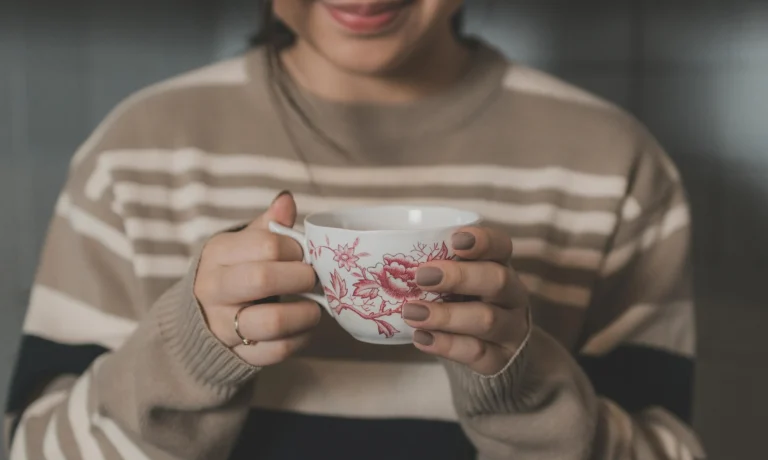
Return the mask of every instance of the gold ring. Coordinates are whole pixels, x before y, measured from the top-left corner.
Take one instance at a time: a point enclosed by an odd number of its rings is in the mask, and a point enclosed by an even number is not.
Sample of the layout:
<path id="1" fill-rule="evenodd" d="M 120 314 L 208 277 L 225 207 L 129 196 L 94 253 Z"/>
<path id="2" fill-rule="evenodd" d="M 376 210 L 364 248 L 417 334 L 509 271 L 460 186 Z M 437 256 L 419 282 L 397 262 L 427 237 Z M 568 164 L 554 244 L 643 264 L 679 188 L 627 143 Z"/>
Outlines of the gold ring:
<path id="1" fill-rule="evenodd" d="M 243 345 L 248 346 L 254 345 L 258 342 L 252 341 L 244 337 L 239 330 L 239 314 L 250 305 L 247 305 L 240 308 L 237 312 L 234 317 L 234 329 L 237 335 L 240 339 Z"/>

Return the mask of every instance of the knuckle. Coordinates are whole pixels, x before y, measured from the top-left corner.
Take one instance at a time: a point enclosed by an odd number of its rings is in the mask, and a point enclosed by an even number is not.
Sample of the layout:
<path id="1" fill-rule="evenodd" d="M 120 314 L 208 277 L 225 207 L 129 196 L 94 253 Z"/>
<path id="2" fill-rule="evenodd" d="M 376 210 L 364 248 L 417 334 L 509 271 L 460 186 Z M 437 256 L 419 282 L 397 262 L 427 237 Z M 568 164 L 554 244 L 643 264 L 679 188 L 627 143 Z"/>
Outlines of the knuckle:
<path id="1" fill-rule="evenodd" d="M 278 236 L 264 231 L 260 238 L 260 256 L 261 260 L 276 261 L 280 259 L 280 245 Z"/>
<path id="2" fill-rule="evenodd" d="M 466 351 L 469 362 L 477 362 L 481 360 L 485 355 L 487 351 L 487 346 L 484 341 L 476 340 L 472 340 L 466 345 L 467 349 Z"/>
<path id="3" fill-rule="evenodd" d="M 259 328 L 265 337 L 276 338 L 280 336 L 284 327 L 285 322 L 281 314 L 277 311 L 273 311 L 269 314 L 265 315 L 260 321 Z"/>
<path id="4" fill-rule="evenodd" d="M 293 343 L 289 340 L 282 340 L 274 343 L 274 352 L 275 358 L 279 361 L 283 361 L 290 357 L 293 353 L 294 349 Z"/>
<path id="5" fill-rule="evenodd" d="M 493 330 L 496 324 L 498 319 L 498 315 L 495 309 L 487 306 L 483 308 L 478 316 L 478 320 L 480 325 L 480 328 L 483 333 L 487 333 Z"/>
<path id="6" fill-rule="evenodd" d="M 492 264 L 493 268 L 491 271 L 490 276 L 492 280 L 492 295 L 496 296 L 501 294 L 505 291 L 509 278 L 508 273 L 508 269 L 504 266 L 497 264 Z"/>
<path id="7" fill-rule="evenodd" d="M 262 289 L 266 288 L 271 285 L 272 279 L 272 272 L 268 268 L 268 267 L 262 264 L 256 264 L 249 272 L 247 283 L 248 282 L 253 286 L 257 286 Z"/>
<path id="8" fill-rule="evenodd" d="M 197 278 L 194 285 L 193 290 L 195 297 L 205 306 L 208 302 L 213 296 L 215 290 L 211 279 L 212 277 L 206 274 L 200 273 Z"/>

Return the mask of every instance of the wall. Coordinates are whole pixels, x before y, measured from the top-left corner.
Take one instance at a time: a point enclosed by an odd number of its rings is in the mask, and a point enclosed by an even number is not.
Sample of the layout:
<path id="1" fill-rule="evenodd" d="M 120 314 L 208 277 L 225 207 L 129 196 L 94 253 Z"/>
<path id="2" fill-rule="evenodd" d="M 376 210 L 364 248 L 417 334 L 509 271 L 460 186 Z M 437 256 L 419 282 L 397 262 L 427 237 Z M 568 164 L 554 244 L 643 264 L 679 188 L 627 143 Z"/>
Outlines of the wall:
<path id="1" fill-rule="evenodd" d="M 469 29 L 481 32 L 515 59 L 547 69 L 623 105 L 650 126 L 680 166 L 689 188 L 694 214 L 699 311 L 700 363 L 698 369 L 696 424 L 713 458 L 749 458 L 760 449 L 761 428 L 768 426 L 768 372 L 757 363 L 768 363 L 768 308 L 762 298 L 761 278 L 768 273 L 768 248 L 762 236 L 768 234 L 768 213 L 761 212 L 768 202 L 768 4 L 759 0 L 703 1 L 582 0 L 577 6 L 564 0 L 471 1 Z M 0 394 L 5 392 L 29 288 L 44 232 L 71 153 L 109 108 L 127 94 L 151 82 L 239 51 L 255 14 L 255 0 L 200 1 L 170 0 L 107 2 L 92 0 L 1 0 L 0 5 L 0 300 Z"/>

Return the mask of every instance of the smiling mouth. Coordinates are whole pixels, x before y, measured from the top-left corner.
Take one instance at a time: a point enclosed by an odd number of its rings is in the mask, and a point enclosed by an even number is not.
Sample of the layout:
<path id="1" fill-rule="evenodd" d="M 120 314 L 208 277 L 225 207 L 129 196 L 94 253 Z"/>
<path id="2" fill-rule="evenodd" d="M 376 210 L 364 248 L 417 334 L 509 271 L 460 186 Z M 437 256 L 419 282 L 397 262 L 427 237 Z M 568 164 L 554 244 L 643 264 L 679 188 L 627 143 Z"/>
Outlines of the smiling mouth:
<path id="1" fill-rule="evenodd" d="M 349 31 L 359 34 L 374 34 L 384 30 L 397 19 L 405 8 L 413 4 L 417 0 L 393 0 L 361 3 L 352 1 L 339 2 L 321 1 L 336 22 Z"/>

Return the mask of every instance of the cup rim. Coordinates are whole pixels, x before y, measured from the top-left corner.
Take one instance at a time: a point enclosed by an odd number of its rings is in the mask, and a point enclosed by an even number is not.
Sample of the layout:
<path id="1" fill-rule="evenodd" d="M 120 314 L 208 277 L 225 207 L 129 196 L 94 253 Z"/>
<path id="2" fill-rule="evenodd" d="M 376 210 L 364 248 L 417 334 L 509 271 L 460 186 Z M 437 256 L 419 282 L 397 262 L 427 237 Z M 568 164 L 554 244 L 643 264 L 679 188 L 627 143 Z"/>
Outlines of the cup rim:
<path id="1" fill-rule="evenodd" d="M 405 234 L 423 231 L 433 231 L 450 228 L 475 226 L 482 222 L 482 216 L 476 212 L 456 207 L 439 205 L 405 204 L 386 204 L 368 206 L 362 205 L 337 208 L 330 210 L 314 212 L 306 216 L 304 220 L 304 225 L 305 229 L 312 227 L 320 229 L 328 229 L 359 234 Z M 404 208 L 424 210 L 440 210 L 466 214 L 471 217 L 467 223 L 456 225 L 430 225 L 412 229 L 380 229 L 362 230 L 350 229 L 334 226 L 329 226 L 312 223 L 311 219 L 323 216 L 334 215 L 344 213 L 351 213 L 363 211 L 380 210 L 400 210 Z"/>

